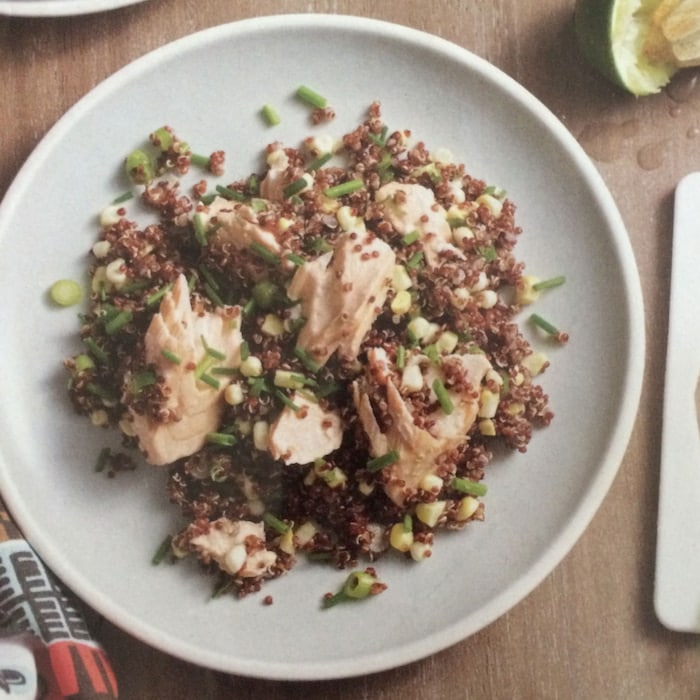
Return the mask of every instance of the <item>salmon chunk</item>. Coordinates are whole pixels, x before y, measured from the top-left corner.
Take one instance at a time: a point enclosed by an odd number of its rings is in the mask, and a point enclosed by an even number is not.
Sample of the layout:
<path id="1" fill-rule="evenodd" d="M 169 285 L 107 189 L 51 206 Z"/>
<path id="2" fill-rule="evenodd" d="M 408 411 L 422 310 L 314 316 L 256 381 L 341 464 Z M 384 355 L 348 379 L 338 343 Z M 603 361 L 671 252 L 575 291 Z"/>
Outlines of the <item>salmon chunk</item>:
<path id="1" fill-rule="evenodd" d="M 370 350 L 368 354 L 369 368 L 365 376 L 352 384 L 353 400 L 362 426 L 369 440 L 372 457 L 378 457 L 395 450 L 398 454 L 398 460 L 383 470 L 384 488 L 387 495 L 397 505 L 402 506 L 407 498 L 415 494 L 425 477 L 435 473 L 442 459 L 467 440 L 467 435 L 477 416 L 479 408 L 479 389 L 483 378 L 492 365 L 483 355 L 447 355 L 442 362 L 455 363 L 464 371 L 460 391 L 452 390 L 448 392 L 454 408 L 449 414 L 439 407 L 427 414 L 424 422 L 429 428 L 418 427 L 414 418 L 414 406 L 401 393 L 397 385 L 400 380 L 397 372 L 394 376 L 386 375 L 386 360 L 381 351 Z M 385 388 L 385 401 L 390 427 L 383 432 L 376 417 L 372 397 L 378 395 L 373 383 L 377 377 L 382 377 L 380 382 Z M 425 378 L 426 386 L 431 386 L 433 378 L 441 378 L 440 369 L 426 359 Z M 374 366 L 379 363 L 380 371 Z"/>
<path id="2" fill-rule="evenodd" d="M 418 184 L 390 182 L 380 188 L 375 195 L 375 201 L 380 204 L 384 215 L 398 234 L 404 235 L 417 231 L 420 235 L 426 262 L 429 267 L 435 267 L 439 261 L 439 255 L 444 251 L 448 251 L 463 258 L 462 253 L 452 243 L 452 231 L 447 219 L 447 212 L 435 199 L 433 191 Z"/>
<path id="3" fill-rule="evenodd" d="M 164 380 L 167 399 L 164 408 L 170 418 L 160 422 L 131 410 L 132 424 L 141 449 L 149 463 L 156 465 L 168 464 L 197 452 L 204 446 L 207 434 L 217 430 L 223 405 L 223 392 L 230 381 L 225 374 L 217 378 L 219 386 L 215 388 L 201 379 L 204 369 L 209 365 L 214 366 L 237 367 L 240 363 L 241 335 L 239 325 L 240 307 L 227 307 L 211 312 L 192 309 L 187 281 L 184 276 L 180 276 L 169 293 L 162 300 L 158 313 L 153 316 L 145 337 L 146 362 L 155 366 L 157 374 Z"/>
<path id="4" fill-rule="evenodd" d="M 315 361 L 323 365 L 336 350 L 342 362 L 351 363 L 356 359 L 362 342 L 384 304 L 395 263 L 395 254 L 389 245 L 370 234 L 349 232 L 338 237 L 334 250 L 298 268 L 287 291 L 289 299 L 301 301 L 302 315 L 307 320 L 299 334 L 297 346 L 308 352 Z"/>
<path id="5" fill-rule="evenodd" d="M 341 446 L 343 435 L 343 428 L 339 411 L 323 409 L 317 402 L 310 400 L 299 392 L 294 392 L 291 399 L 296 409 L 286 406 L 271 427 L 268 436 L 268 447 L 274 459 L 280 459 L 287 464 L 307 464 L 330 453 Z"/>

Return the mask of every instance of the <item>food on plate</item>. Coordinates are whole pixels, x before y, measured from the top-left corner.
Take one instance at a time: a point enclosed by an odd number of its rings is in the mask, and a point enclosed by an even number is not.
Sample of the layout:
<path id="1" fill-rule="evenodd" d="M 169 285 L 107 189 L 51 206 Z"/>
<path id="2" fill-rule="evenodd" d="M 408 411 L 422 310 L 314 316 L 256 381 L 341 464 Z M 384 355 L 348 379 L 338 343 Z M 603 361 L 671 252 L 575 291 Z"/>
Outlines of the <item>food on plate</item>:
<path id="1" fill-rule="evenodd" d="M 289 570 L 302 554 L 343 569 L 393 552 L 420 562 L 430 556 L 437 530 L 457 530 L 484 517 L 485 473 L 497 444 L 524 453 L 535 428 L 548 425 L 553 416 L 537 377 L 548 365 L 547 356 L 529 343 L 515 319 L 521 308 L 565 279 L 529 276 L 512 252 L 521 232 L 514 219 L 515 206 L 502 191 L 469 174 L 445 152 L 432 153 L 406 130 L 389 130 L 375 102 L 364 122 L 338 140 L 312 135 L 293 148 L 274 141 L 265 148 L 265 171 L 226 181 L 224 151 L 198 156 L 167 126 L 152 132 L 149 145 L 130 153 L 125 164 L 136 198 L 123 197 L 102 211 L 100 237 L 91 249 L 91 303 L 81 322 L 82 353 L 65 361 L 71 376 L 69 393 L 74 407 L 97 425 L 119 427 L 125 445 L 139 451 L 148 463 L 167 470 L 167 498 L 181 510 L 182 526 L 172 537 L 169 550 L 176 557 L 193 556 L 218 577 L 217 591 L 246 595 Z M 349 598 L 360 598 L 385 588 L 372 569 L 352 573 Z M 562 343 L 567 337 L 537 315 L 550 338 Z M 139 206 L 156 213 L 149 223 L 137 224 Z"/>
<path id="2" fill-rule="evenodd" d="M 601 74 L 635 95 L 640 96 L 658 92 L 680 68 L 700 65 L 700 0 L 577 0 L 575 12 L 575 27 L 579 46 L 588 60 Z"/>

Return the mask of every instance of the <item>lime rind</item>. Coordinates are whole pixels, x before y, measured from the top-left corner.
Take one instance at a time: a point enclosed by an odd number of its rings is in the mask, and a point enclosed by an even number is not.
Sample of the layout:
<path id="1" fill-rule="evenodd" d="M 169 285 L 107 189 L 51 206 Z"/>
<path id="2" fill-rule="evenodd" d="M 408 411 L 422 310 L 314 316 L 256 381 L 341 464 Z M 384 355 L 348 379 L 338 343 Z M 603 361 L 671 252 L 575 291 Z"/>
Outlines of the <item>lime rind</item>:
<path id="1" fill-rule="evenodd" d="M 659 92 L 668 82 L 677 69 L 675 63 L 654 57 L 651 61 L 645 48 L 649 39 L 652 14 L 660 0 L 578 0 L 574 17 L 577 41 L 583 54 L 591 65 L 607 78 L 636 96 L 648 95 Z"/>

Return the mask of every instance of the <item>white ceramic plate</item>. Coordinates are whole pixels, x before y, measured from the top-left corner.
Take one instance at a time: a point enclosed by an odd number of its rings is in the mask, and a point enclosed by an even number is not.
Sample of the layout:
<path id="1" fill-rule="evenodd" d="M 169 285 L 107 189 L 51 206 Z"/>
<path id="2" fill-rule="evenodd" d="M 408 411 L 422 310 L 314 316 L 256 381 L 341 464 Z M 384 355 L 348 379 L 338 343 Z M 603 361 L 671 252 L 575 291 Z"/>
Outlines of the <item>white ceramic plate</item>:
<path id="1" fill-rule="evenodd" d="M 229 672 L 269 678 L 316 679 L 369 673 L 419 659 L 468 637 L 516 605 L 557 565 L 585 529 L 609 488 L 625 450 L 636 413 L 643 370 L 643 312 L 639 280 L 627 235 L 613 201 L 593 166 L 561 123 L 522 87 L 484 61 L 448 42 L 404 27 L 352 17 L 303 15 L 261 18 L 214 28 L 168 45 L 124 68 L 85 97 L 54 126 L 21 170 L 0 210 L 0 359 L 4 380 L 0 403 L 0 481 L 6 503 L 41 556 L 74 591 L 105 616 L 147 643 L 195 663 Z M 275 603 L 265 607 L 260 596 L 209 601 L 210 582 L 189 565 L 154 567 L 149 563 L 155 547 L 178 517 L 163 494 L 164 472 L 146 467 L 112 481 L 91 471 L 97 453 L 107 438 L 68 408 L 61 359 L 78 350 L 75 311 L 50 309 L 45 291 L 57 277 L 83 278 L 87 251 L 96 237 L 96 213 L 125 187 L 120 178 L 122 158 L 165 122 L 202 153 L 223 147 L 227 153 L 227 176 L 259 171 L 263 145 L 275 139 L 295 146 L 310 132 L 341 134 L 358 123 L 377 98 L 391 128 L 408 128 L 432 148 L 449 147 L 471 173 L 505 188 L 518 206 L 518 220 L 524 231 L 518 250 L 531 272 L 542 276 L 567 275 L 567 284 L 540 300 L 538 311 L 570 332 L 569 346 L 550 350 L 552 365 L 543 379 L 557 417 L 551 427 L 536 434 L 527 453 L 508 455 L 488 470 L 487 522 L 439 538 L 432 558 L 419 565 L 389 557 L 377 567 L 389 590 L 372 600 L 320 610 L 321 594 L 336 589 L 346 574 L 307 564 L 265 587 Z M 303 82 L 328 97 L 338 116 L 332 124 L 314 130 L 292 93 Z M 258 118 L 261 105 L 275 103 L 283 118 L 280 126 L 271 130 Z"/>
<path id="2" fill-rule="evenodd" d="M 70 16 L 95 13 L 111 10 L 142 2 L 145 0 L 0 0 L 0 14 L 11 16 L 36 17 L 47 17 Z"/>

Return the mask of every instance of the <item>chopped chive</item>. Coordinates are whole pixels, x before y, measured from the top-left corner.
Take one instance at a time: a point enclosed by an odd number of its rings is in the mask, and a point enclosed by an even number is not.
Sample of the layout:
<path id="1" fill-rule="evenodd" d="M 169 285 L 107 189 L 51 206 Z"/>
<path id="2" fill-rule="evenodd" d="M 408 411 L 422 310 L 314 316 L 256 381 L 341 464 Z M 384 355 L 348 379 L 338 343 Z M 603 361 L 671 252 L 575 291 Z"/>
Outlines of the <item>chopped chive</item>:
<path id="1" fill-rule="evenodd" d="M 363 179 L 353 179 L 325 189 L 323 192 L 326 197 L 333 198 L 341 197 L 342 196 L 353 193 L 365 187 Z"/>
<path id="2" fill-rule="evenodd" d="M 214 193 L 207 193 L 205 194 L 200 196 L 198 201 L 208 206 L 212 204 L 217 195 Z"/>
<path id="3" fill-rule="evenodd" d="M 219 291 L 220 287 L 219 283 L 209 268 L 204 265 L 200 265 L 198 269 L 201 274 L 214 290 Z"/>
<path id="4" fill-rule="evenodd" d="M 224 352 L 217 350 L 209 346 L 205 339 L 203 335 L 200 336 L 202 344 L 205 349 L 206 354 L 216 359 L 221 360 L 225 360 L 226 356 Z"/>
<path id="5" fill-rule="evenodd" d="M 280 257 L 258 242 L 252 242 L 249 247 L 250 251 L 262 259 L 270 264 L 277 265 L 281 263 Z"/>
<path id="6" fill-rule="evenodd" d="M 306 167 L 307 171 L 312 171 L 320 169 L 324 165 L 333 157 L 332 153 L 328 152 L 320 155 L 311 161 Z"/>
<path id="7" fill-rule="evenodd" d="M 279 124 L 281 120 L 278 112 L 275 107 L 270 104 L 265 104 L 261 110 L 261 114 L 266 123 L 270 126 L 274 126 Z"/>
<path id="8" fill-rule="evenodd" d="M 477 248 L 477 251 L 486 262 L 493 262 L 498 258 L 496 249 L 492 246 L 482 246 Z"/>
<path id="9" fill-rule="evenodd" d="M 299 411 L 301 407 L 292 401 L 284 392 L 279 389 L 275 389 L 274 393 L 277 398 L 286 406 L 295 411 Z"/>
<path id="10" fill-rule="evenodd" d="M 305 386 L 311 386 L 313 387 L 318 386 L 318 382 L 315 379 L 307 377 L 301 374 L 293 373 L 289 376 L 292 380 Z"/>
<path id="11" fill-rule="evenodd" d="M 172 288 L 174 284 L 170 283 L 163 286 L 145 298 L 145 303 L 147 307 L 152 306 L 161 301 L 161 300 Z"/>
<path id="12" fill-rule="evenodd" d="M 128 190 L 112 200 L 112 204 L 117 205 L 128 201 L 133 198 L 133 191 Z"/>
<path id="13" fill-rule="evenodd" d="M 303 101 L 313 107 L 321 109 L 325 108 L 328 104 L 327 99 L 312 89 L 305 85 L 300 85 L 295 94 Z"/>
<path id="14" fill-rule="evenodd" d="M 423 251 L 418 251 L 414 252 L 405 264 L 406 269 L 412 270 L 416 268 L 420 265 L 423 260 L 424 256 Z"/>
<path id="15" fill-rule="evenodd" d="M 164 538 L 151 559 L 151 563 L 154 565 L 158 565 L 164 561 L 168 553 L 172 551 L 172 537 L 169 535 Z"/>
<path id="16" fill-rule="evenodd" d="M 402 237 L 402 241 L 403 245 L 408 246 L 416 242 L 420 237 L 420 232 L 416 229 L 415 229 Z"/>
<path id="17" fill-rule="evenodd" d="M 190 158 L 190 162 L 194 165 L 198 167 L 204 168 L 208 168 L 210 164 L 210 157 L 200 154 L 195 153 L 191 153 Z"/>
<path id="18" fill-rule="evenodd" d="M 83 341 L 88 349 L 92 354 L 98 364 L 109 364 L 110 359 L 108 354 L 97 344 L 95 340 L 89 337 L 85 337 Z"/>
<path id="19" fill-rule="evenodd" d="M 438 377 L 432 382 L 432 388 L 437 397 L 443 411 L 449 415 L 454 411 L 454 405 L 450 397 L 448 392 L 443 383 Z"/>
<path id="20" fill-rule="evenodd" d="M 204 291 L 207 296 L 214 305 L 220 307 L 227 306 L 223 300 L 216 290 L 213 288 L 209 282 L 205 282 L 203 286 Z"/>
<path id="21" fill-rule="evenodd" d="M 372 133 L 368 134 L 368 138 L 377 145 L 382 146 L 386 144 L 388 133 L 388 126 L 384 124 L 380 133 L 381 134 L 376 134 Z"/>
<path id="22" fill-rule="evenodd" d="M 396 463 L 399 459 L 399 454 L 397 450 L 392 450 L 384 454 L 369 460 L 366 465 L 367 469 L 372 472 L 376 472 L 392 464 Z"/>
<path id="23" fill-rule="evenodd" d="M 111 455 L 111 449 L 108 447 L 103 447 L 99 453 L 94 467 L 94 472 L 102 472 L 106 466 L 108 462 Z"/>
<path id="24" fill-rule="evenodd" d="M 283 192 L 283 198 L 289 198 L 297 194 L 306 188 L 309 184 L 305 176 L 293 181 L 284 187 Z"/>
<path id="25" fill-rule="evenodd" d="M 242 202 L 247 199 L 245 195 L 235 190 L 225 186 L 221 185 L 216 185 L 216 192 L 226 199 L 236 201 Z"/>
<path id="26" fill-rule="evenodd" d="M 250 352 L 249 345 L 248 341 L 243 340 L 240 345 L 240 358 L 243 362 L 250 356 Z"/>
<path id="27" fill-rule="evenodd" d="M 566 280 L 565 276 L 559 276 L 552 278 L 538 282 L 533 284 L 532 289 L 536 291 L 540 291 L 554 288 L 560 286 L 564 284 Z"/>
<path id="28" fill-rule="evenodd" d="M 250 316 L 254 311 L 256 307 L 255 299 L 251 299 L 242 307 L 242 312 L 245 317 Z"/>
<path id="29" fill-rule="evenodd" d="M 406 351 L 404 345 L 398 345 L 396 351 L 396 365 L 398 369 L 403 369 L 405 366 L 405 357 Z"/>
<path id="30" fill-rule="evenodd" d="M 469 495 L 478 496 L 484 496 L 487 492 L 487 486 L 483 483 L 474 481 L 466 478 L 454 477 L 451 483 L 452 487 L 461 492 Z"/>
<path id="31" fill-rule="evenodd" d="M 228 367 L 215 367 L 210 370 L 210 374 L 215 375 L 228 376 L 232 376 L 237 374 L 238 370 L 234 368 Z"/>
<path id="32" fill-rule="evenodd" d="M 207 245 L 207 234 L 206 227 L 202 218 L 201 213 L 198 212 L 193 215 L 193 224 L 194 228 L 195 236 L 198 242 L 203 246 Z"/>
<path id="33" fill-rule="evenodd" d="M 530 321 L 535 325 L 547 333 L 551 335 L 557 335 L 561 331 L 551 323 L 538 314 L 533 313 L 530 317 Z"/>
<path id="34" fill-rule="evenodd" d="M 308 353 L 307 351 L 299 347 L 295 347 L 294 352 L 295 356 L 301 361 L 304 366 L 312 372 L 317 372 L 322 366 L 314 360 Z"/>
<path id="35" fill-rule="evenodd" d="M 288 261 L 292 262 L 295 266 L 300 267 L 304 265 L 306 261 L 302 256 L 292 253 L 288 253 L 285 257 Z"/>
<path id="36" fill-rule="evenodd" d="M 133 311 L 126 309 L 121 311 L 120 311 L 105 324 L 105 332 L 109 335 L 114 335 L 130 322 L 133 318 Z"/>
<path id="37" fill-rule="evenodd" d="M 175 364 L 181 364 L 182 360 L 178 355 L 166 349 L 161 350 L 161 355 L 167 359 L 171 362 Z"/>
<path id="38" fill-rule="evenodd" d="M 267 512 L 263 514 L 263 519 L 266 525 L 270 527 L 280 534 L 284 534 L 290 530 L 290 526 L 282 520 L 278 518 L 271 513 Z"/>
<path id="39" fill-rule="evenodd" d="M 215 432 L 211 432 L 206 434 L 206 441 L 211 444 L 222 446 L 232 446 L 236 444 L 237 440 L 236 436 L 228 433 Z"/>
<path id="40" fill-rule="evenodd" d="M 255 174 L 251 174 L 247 181 L 247 185 L 248 191 L 252 196 L 256 196 L 259 192 L 259 177 Z"/>
<path id="41" fill-rule="evenodd" d="M 203 382 L 211 387 L 215 389 L 220 389 L 220 382 L 214 377 L 204 372 L 199 376 L 199 380 Z"/>

